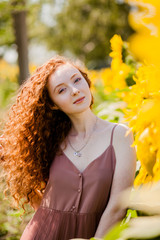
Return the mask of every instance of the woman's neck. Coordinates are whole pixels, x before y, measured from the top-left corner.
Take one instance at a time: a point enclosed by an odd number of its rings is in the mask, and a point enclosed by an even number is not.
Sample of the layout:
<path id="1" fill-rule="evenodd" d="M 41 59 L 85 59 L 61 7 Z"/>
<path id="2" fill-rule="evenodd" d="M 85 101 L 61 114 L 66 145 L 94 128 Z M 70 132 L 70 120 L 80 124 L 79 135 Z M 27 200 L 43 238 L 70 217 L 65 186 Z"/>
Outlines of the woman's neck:
<path id="1" fill-rule="evenodd" d="M 90 109 L 89 110 L 79 114 L 73 116 L 69 116 L 71 120 L 72 124 L 72 126 L 69 135 L 71 137 L 76 137 L 85 138 L 90 134 L 93 129 L 96 122 L 96 118 L 97 118 Z"/>

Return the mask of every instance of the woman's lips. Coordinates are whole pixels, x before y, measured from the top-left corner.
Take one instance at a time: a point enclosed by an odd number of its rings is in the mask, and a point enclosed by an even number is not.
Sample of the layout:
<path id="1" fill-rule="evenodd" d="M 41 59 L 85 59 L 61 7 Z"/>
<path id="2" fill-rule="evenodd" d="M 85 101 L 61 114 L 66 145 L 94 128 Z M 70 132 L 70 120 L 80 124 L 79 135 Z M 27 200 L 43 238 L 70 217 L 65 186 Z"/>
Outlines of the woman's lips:
<path id="1" fill-rule="evenodd" d="M 86 97 L 84 97 L 77 99 L 74 103 L 74 104 L 81 103 L 84 99 Z"/>

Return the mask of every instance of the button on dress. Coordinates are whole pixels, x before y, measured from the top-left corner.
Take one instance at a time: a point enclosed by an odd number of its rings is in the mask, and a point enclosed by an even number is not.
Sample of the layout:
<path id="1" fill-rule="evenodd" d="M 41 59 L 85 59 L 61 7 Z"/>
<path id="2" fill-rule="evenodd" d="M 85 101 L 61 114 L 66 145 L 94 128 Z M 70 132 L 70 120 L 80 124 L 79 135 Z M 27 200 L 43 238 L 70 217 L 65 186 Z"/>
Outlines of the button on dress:
<path id="1" fill-rule="evenodd" d="M 115 127 L 119 124 L 115 124 L 112 130 L 110 144 L 102 154 L 94 160 L 81 172 L 78 169 L 64 153 L 60 155 L 56 155 L 50 167 L 49 178 L 40 206 L 35 213 L 27 225 L 20 239 L 21 240 L 68 240 L 74 238 L 83 238 L 88 239 L 94 236 L 98 226 L 101 217 L 107 205 L 109 200 L 112 183 L 116 161 L 116 158 L 114 148 L 112 144 L 113 134 Z"/>

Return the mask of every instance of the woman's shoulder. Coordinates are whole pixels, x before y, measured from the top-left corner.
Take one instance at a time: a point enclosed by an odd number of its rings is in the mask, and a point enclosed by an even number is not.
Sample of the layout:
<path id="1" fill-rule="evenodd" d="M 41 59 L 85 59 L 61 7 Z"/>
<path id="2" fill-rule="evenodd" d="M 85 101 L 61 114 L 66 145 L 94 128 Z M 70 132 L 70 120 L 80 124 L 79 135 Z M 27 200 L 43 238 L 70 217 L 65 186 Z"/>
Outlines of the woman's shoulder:
<path id="1" fill-rule="evenodd" d="M 130 131 L 130 128 L 126 125 L 122 123 L 118 123 L 112 122 L 105 120 L 99 118 L 99 123 L 98 130 L 101 131 L 101 130 L 104 131 L 105 129 L 109 131 L 112 131 L 115 126 L 114 132 L 119 136 L 123 136 L 125 132 L 126 133 L 128 131 Z"/>
<path id="2" fill-rule="evenodd" d="M 114 147 L 116 156 L 117 158 L 117 162 L 121 163 L 120 164 L 124 163 L 125 165 L 128 161 L 131 163 L 135 162 L 136 156 L 136 150 L 134 146 L 134 138 L 133 134 L 132 129 L 127 126 L 127 125 L 120 123 L 119 123 L 117 127 L 115 129 L 113 139 L 113 143 L 112 143 Z"/>
<path id="3" fill-rule="evenodd" d="M 106 129 L 110 129 L 116 124 L 111 122 L 110 122 L 106 120 L 104 120 L 100 118 L 98 118 L 98 125 L 97 130 L 99 131 L 103 130 L 102 131 Z"/>
<path id="4" fill-rule="evenodd" d="M 119 141 L 123 141 L 121 142 L 125 141 L 124 142 L 129 140 L 130 139 L 134 140 L 133 139 L 133 133 L 131 129 L 132 128 L 130 128 L 126 125 L 122 123 L 118 123 L 115 125 L 117 125 L 114 131 L 115 141 L 117 141 L 119 144 Z"/>
<path id="5" fill-rule="evenodd" d="M 101 119 L 100 118 L 99 131 L 108 134 L 108 136 L 111 135 L 111 134 L 113 130 L 113 144 L 115 148 L 119 147 L 120 146 L 123 148 L 125 148 L 127 144 L 128 145 L 132 144 L 134 140 L 133 136 L 133 132 L 132 132 L 131 128 L 129 128 L 126 124 L 120 123 L 111 122 Z"/>
<path id="6" fill-rule="evenodd" d="M 111 139 L 111 135 L 112 137 L 112 143 L 115 148 L 119 148 L 120 144 L 124 149 L 126 146 L 126 144 L 133 142 L 133 135 L 131 129 L 126 125 L 122 123 L 119 123 L 111 122 L 101 119 L 98 120 L 99 123 L 95 133 L 95 136 L 101 136 L 102 141 L 106 141 L 106 139 Z"/>

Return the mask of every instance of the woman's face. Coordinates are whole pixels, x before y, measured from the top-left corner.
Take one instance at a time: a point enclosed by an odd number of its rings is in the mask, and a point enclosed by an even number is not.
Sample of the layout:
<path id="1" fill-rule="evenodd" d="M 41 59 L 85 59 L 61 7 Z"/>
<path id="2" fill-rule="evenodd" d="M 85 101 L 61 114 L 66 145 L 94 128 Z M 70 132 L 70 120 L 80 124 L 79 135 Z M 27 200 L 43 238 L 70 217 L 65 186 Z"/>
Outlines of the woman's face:
<path id="1" fill-rule="evenodd" d="M 70 115 L 80 113 L 86 110 L 90 107 L 92 96 L 91 98 L 91 93 L 87 82 L 83 76 L 79 71 L 79 70 L 67 62 L 66 64 L 59 66 L 56 71 L 49 76 L 48 83 L 48 90 L 50 97 L 59 109 L 66 113 L 68 115 Z"/>

